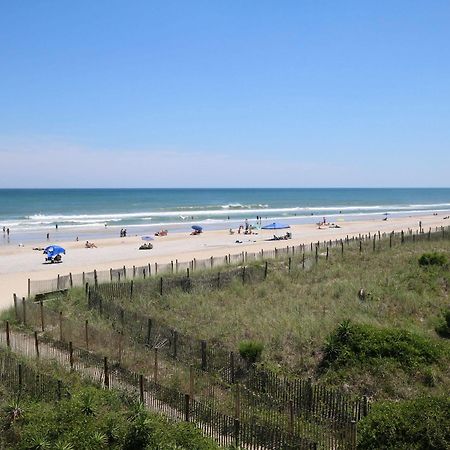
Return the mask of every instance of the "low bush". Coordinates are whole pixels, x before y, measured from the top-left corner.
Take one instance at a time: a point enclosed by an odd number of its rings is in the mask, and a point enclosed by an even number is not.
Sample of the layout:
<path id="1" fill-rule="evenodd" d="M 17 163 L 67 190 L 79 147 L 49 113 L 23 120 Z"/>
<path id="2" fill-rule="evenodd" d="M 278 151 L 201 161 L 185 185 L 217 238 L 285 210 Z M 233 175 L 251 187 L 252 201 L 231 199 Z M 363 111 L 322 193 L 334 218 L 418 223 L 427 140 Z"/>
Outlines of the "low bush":
<path id="1" fill-rule="evenodd" d="M 445 310 L 442 323 L 437 326 L 436 328 L 436 332 L 442 337 L 446 338 L 450 338 L 450 309 L 446 311 Z"/>
<path id="2" fill-rule="evenodd" d="M 418 261 L 420 266 L 430 266 L 434 265 L 439 266 L 443 266 L 447 265 L 448 260 L 446 255 L 442 253 L 433 252 L 431 253 L 425 253 L 420 257 Z"/>
<path id="3" fill-rule="evenodd" d="M 358 426 L 358 449 L 377 449 L 442 450 L 450 448 L 450 397 L 424 397 L 412 400 L 397 402 L 382 402 L 374 404 L 368 416 L 361 421 Z"/>
<path id="4" fill-rule="evenodd" d="M 249 365 L 256 363 L 260 358 L 264 347 L 262 343 L 251 341 L 242 341 L 239 345 L 239 352 L 242 358 L 247 361 Z"/>
<path id="5" fill-rule="evenodd" d="M 355 324 L 344 320 L 328 338 L 325 345 L 322 367 L 341 367 L 356 363 L 371 363 L 374 359 L 386 358 L 397 362 L 409 368 L 437 362 L 441 355 L 440 347 L 428 339 L 403 329 L 378 328 L 368 325 Z"/>
<path id="6" fill-rule="evenodd" d="M 13 450 L 47 449 L 84 450 L 98 449 L 143 450 L 175 449 L 184 450 L 215 450 L 219 447 L 211 440 L 202 436 L 201 432 L 189 423 L 171 423 L 158 415 L 149 413 L 141 405 L 127 406 L 115 392 L 89 387 L 74 391 L 73 396 L 56 403 L 25 401 L 10 404 L 0 405 L 0 435 L 6 448 Z M 2 443 L 0 438 L 0 448 Z"/>

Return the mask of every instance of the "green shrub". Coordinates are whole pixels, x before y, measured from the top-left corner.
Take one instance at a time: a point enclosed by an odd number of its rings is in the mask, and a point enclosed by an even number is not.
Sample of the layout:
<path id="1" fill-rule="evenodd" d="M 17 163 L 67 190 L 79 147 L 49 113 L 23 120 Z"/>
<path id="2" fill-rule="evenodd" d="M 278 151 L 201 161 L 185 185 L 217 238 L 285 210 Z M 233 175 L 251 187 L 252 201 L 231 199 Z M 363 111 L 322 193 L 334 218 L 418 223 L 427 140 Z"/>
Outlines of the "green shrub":
<path id="1" fill-rule="evenodd" d="M 433 252 L 431 253 L 425 253 L 420 257 L 418 261 L 420 266 L 428 266 L 432 265 L 443 266 L 447 265 L 448 260 L 446 255 L 442 253 Z"/>
<path id="2" fill-rule="evenodd" d="M 442 323 L 436 327 L 436 331 L 441 337 L 450 338 L 450 310 L 448 310 L 444 312 L 444 318 L 443 323 Z"/>
<path id="3" fill-rule="evenodd" d="M 242 341 L 239 345 L 239 352 L 242 358 L 247 361 L 248 364 L 252 364 L 256 363 L 259 359 L 262 353 L 264 347 L 262 343 L 258 342 L 250 341 Z"/>
<path id="4" fill-rule="evenodd" d="M 381 329 L 368 325 L 354 324 L 349 321 L 343 321 L 327 339 L 322 362 L 322 368 L 332 365 L 336 367 L 349 365 L 357 362 L 364 363 L 371 363 L 375 359 L 388 358 L 408 367 L 413 367 L 437 362 L 441 355 L 440 347 L 428 339 L 408 331 L 400 329 Z"/>
<path id="5" fill-rule="evenodd" d="M 446 397 L 428 397 L 398 402 L 385 402 L 375 403 L 370 412 L 358 425 L 358 449 L 375 449 L 442 450 L 450 448 L 450 399 Z"/>

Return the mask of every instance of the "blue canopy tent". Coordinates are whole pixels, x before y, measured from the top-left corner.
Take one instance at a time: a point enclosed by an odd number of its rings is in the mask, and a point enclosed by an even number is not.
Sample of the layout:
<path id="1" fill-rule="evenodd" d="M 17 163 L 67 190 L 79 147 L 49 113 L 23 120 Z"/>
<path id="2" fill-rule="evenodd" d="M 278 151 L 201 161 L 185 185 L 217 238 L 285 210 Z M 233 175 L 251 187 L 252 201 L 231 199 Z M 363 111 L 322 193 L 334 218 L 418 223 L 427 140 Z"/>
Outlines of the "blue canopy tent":
<path id="1" fill-rule="evenodd" d="M 46 260 L 52 262 L 61 260 L 61 256 L 59 255 L 65 254 L 65 249 L 61 247 L 56 245 L 51 245 L 53 246 L 49 246 L 44 249 L 43 253 L 47 255 Z"/>
<path id="2" fill-rule="evenodd" d="M 278 223 L 275 222 L 261 227 L 261 229 L 266 230 L 273 230 L 286 229 L 290 228 L 290 226 L 286 224 Z"/>
<path id="3" fill-rule="evenodd" d="M 196 231 L 201 232 L 202 232 L 203 228 L 201 226 L 197 225 L 193 225 L 191 228 Z"/>

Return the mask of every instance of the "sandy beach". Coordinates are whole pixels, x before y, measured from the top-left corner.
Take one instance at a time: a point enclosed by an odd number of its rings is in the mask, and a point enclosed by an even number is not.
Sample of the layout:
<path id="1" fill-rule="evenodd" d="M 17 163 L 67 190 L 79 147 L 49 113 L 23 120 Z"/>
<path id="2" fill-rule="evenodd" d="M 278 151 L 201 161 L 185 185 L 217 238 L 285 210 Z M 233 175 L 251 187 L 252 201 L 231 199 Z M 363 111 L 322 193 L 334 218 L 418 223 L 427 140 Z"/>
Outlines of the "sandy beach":
<path id="1" fill-rule="evenodd" d="M 0 249 L 0 310 L 9 307 L 12 303 L 13 292 L 22 297 L 27 294 L 27 279 L 36 280 L 54 279 L 59 274 L 77 273 L 121 267 L 141 266 L 150 263 L 166 263 L 178 259 L 179 262 L 238 253 L 245 251 L 254 252 L 265 250 L 326 240 L 331 240 L 368 233 L 398 231 L 412 229 L 417 230 L 420 220 L 424 229 L 450 225 L 450 221 L 445 214 L 434 215 L 428 212 L 427 215 L 406 217 L 390 218 L 384 222 L 380 217 L 371 220 L 357 221 L 338 221 L 339 228 L 318 227 L 314 224 L 291 225 L 292 239 L 287 241 L 270 241 L 274 234 L 281 235 L 287 230 L 272 231 L 258 230 L 256 234 L 248 235 L 235 233 L 231 235 L 228 229 L 222 230 L 206 231 L 194 237 L 188 233 L 174 233 L 161 237 L 155 237 L 152 250 L 138 250 L 143 242 L 139 236 L 95 240 L 96 248 L 85 248 L 85 242 L 67 242 L 60 244 L 67 250 L 62 264 L 43 264 L 44 256 L 41 251 L 33 250 L 32 247 L 44 247 L 48 245 L 48 241 L 23 247 L 13 246 L 5 246 Z"/>

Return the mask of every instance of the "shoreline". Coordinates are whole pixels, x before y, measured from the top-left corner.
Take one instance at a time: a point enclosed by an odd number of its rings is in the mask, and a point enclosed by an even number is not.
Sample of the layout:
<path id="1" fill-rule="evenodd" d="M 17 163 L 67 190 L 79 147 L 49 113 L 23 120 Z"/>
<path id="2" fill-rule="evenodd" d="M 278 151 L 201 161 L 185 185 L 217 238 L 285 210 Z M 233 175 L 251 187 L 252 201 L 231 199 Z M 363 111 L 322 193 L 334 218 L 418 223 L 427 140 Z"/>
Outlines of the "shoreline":
<path id="1" fill-rule="evenodd" d="M 142 266 L 151 263 L 165 264 L 178 259 L 179 263 L 199 259 L 205 259 L 213 256 L 217 257 L 244 252 L 257 252 L 261 250 L 270 250 L 277 247 L 297 245 L 326 240 L 332 240 L 372 233 L 418 229 L 420 221 L 424 230 L 437 227 L 450 225 L 450 219 L 440 211 L 438 216 L 429 211 L 426 215 L 411 215 L 407 217 L 389 217 L 386 221 L 377 218 L 361 220 L 341 220 L 336 222 L 341 228 L 326 228 L 318 229 L 317 223 L 295 224 L 291 225 L 292 239 L 284 241 L 270 241 L 274 234 L 279 235 L 285 234 L 286 230 L 256 230 L 258 234 L 246 235 L 241 233 L 229 234 L 229 228 L 216 230 L 208 230 L 197 236 L 192 236 L 187 232 L 171 232 L 165 237 L 155 237 L 152 250 L 137 250 L 143 242 L 139 236 L 130 236 L 125 238 L 115 237 L 95 239 L 96 248 L 84 248 L 85 241 L 66 241 L 60 243 L 67 251 L 62 264 L 43 264 L 44 256 L 41 251 L 32 250 L 32 247 L 44 247 L 50 244 L 45 240 L 36 245 L 27 244 L 22 247 L 8 245 L 0 247 L 0 310 L 11 306 L 13 292 L 22 297 L 27 295 L 27 279 L 38 280 L 47 280 L 56 278 L 58 274 L 64 275 L 70 272 L 74 274 L 96 270 L 107 270 L 120 267 Z"/>

